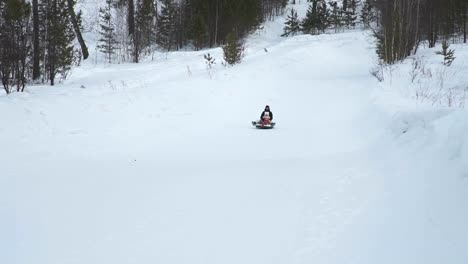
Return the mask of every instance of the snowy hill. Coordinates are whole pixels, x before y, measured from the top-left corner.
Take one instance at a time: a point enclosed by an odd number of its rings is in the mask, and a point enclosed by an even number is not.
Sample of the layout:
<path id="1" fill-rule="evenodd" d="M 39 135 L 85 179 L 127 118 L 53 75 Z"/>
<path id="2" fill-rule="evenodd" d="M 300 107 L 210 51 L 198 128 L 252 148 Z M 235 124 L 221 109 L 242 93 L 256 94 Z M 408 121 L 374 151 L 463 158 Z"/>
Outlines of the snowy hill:
<path id="1" fill-rule="evenodd" d="M 0 263 L 87 263 L 168 263 L 172 264 L 249 263 L 261 264 L 304 263 L 401 263 L 467 263 L 468 238 L 466 202 L 468 198 L 468 122 L 466 110 L 428 107 L 408 100 L 389 86 L 389 82 L 380 83 L 369 73 L 375 62 L 373 44 L 367 33 L 357 32 L 315 36 L 278 37 L 282 24 L 280 20 L 269 24 L 248 39 L 246 56 L 242 64 L 228 68 L 221 65 L 221 49 L 164 54 L 140 64 L 94 65 L 90 62 L 74 70 L 68 80 L 55 87 L 40 86 L 29 87 L 26 93 L 0 96 L 0 111 L 5 113 L 0 130 L 0 233 Z M 256 130 L 251 125 L 266 104 L 271 106 L 278 126 L 272 130 Z M 219 62 L 208 71 L 202 56 L 209 51 Z M 406 74 L 406 69 L 399 69 L 402 77 Z"/>

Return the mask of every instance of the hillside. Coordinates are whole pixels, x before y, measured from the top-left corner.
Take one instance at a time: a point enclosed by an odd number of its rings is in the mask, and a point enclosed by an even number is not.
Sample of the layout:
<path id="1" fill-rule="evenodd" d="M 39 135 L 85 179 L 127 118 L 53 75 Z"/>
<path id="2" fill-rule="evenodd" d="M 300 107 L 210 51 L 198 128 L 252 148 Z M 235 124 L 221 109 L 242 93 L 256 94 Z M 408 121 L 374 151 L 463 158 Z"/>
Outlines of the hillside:
<path id="1" fill-rule="evenodd" d="M 68 79 L 55 87 L 29 86 L 26 92 L 0 96 L 0 111 L 5 113 L 0 131 L 0 233 L 0 263 L 37 264 L 68 263 L 91 264 L 120 263 L 217 264 L 350 263 L 363 264 L 388 263 L 461 264 L 467 262 L 468 214 L 465 203 L 468 199 L 468 112 L 462 108 L 451 108 L 413 99 L 413 92 L 402 92 L 408 82 L 406 63 L 396 67 L 381 84 L 370 73 L 376 62 L 373 40 L 367 32 L 354 31 L 316 36 L 304 35 L 280 39 L 283 19 L 277 19 L 248 38 L 245 60 L 234 67 L 222 66 L 222 49 L 162 53 L 139 64 L 95 64 L 89 61 L 74 69 Z M 249 122 L 257 119 L 266 104 L 271 106 L 277 126 L 274 130 L 256 130 Z M 468 68 L 465 62 L 468 52 L 461 44 L 453 69 L 461 73 Z M 218 63 L 208 70 L 202 56 L 211 53 Z M 458 87 L 467 81 L 458 73 L 453 85 Z M 434 50 L 420 50 L 432 59 Z M 427 64 L 437 68 L 439 61 L 435 58 Z"/>

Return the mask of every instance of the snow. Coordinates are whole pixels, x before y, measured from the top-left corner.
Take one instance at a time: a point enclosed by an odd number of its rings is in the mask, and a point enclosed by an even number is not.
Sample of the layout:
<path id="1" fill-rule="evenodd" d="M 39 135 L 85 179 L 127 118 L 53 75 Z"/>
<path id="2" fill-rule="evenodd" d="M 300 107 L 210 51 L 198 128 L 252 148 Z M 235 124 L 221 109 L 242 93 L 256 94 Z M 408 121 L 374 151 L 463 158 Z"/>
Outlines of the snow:
<path id="1" fill-rule="evenodd" d="M 0 263 L 37 264 L 70 263 L 175 263 L 209 264 L 214 263 L 328 263 L 467 263 L 468 213 L 464 204 L 468 197 L 468 120 L 466 110 L 419 103 L 393 87 L 408 84 L 405 66 L 394 70 L 394 79 L 379 83 L 369 73 L 375 61 L 372 39 L 364 31 L 316 36 L 277 37 L 283 25 L 276 20 L 249 38 L 243 64 L 226 68 L 221 65 L 221 49 L 161 54 L 140 64 L 96 65 L 89 62 L 74 70 L 68 80 L 54 87 L 42 86 L 28 87 L 27 92 L 0 96 L 0 112 L 4 113 L 0 127 Z M 274 130 L 258 130 L 250 126 L 267 103 L 271 106 L 277 125 Z M 212 70 L 207 70 L 202 57 L 208 51 L 218 61 Z M 453 62 L 460 72 L 466 68 Z M 467 77 L 457 74 L 460 82 Z"/>

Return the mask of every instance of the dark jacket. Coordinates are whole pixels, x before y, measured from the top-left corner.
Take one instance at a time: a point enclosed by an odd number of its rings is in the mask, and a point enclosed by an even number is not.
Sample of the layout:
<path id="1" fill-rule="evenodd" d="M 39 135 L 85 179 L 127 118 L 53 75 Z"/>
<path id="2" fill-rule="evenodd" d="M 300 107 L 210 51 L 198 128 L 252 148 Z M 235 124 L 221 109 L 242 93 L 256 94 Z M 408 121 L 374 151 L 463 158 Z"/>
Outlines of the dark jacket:
<path id="1" fill-rule="evenodd" d="M 270 120 L 271 122 L 273 119 L 273 113 L 270 111 L 268 111 L 269 112 Z M 261 115 L 260 120 L 263 120 L 263 118 L 265 114 L 265 112 L 268 112 L 266 111 L 263 111 Z"/>

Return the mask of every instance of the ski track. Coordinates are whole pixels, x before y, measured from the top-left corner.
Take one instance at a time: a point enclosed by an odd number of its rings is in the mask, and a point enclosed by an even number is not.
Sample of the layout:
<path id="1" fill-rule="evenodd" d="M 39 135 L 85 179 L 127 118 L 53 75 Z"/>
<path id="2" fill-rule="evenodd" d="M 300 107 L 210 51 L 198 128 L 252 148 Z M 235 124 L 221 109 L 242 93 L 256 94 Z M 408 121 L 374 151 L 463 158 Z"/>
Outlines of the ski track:
<path id="1" fill-rule="evenodd" d="M 389 184 L 389 175 L 403 171 L 409 166 L 393 159 L 400 153 L 382 154 L 381 148 L 388 146 L 391 135 L 386 129 L 390 119 L 373 104 L 371 95 L 376 83 L 368 73 L 373 61 L 371 45 L 363 32 L 318 36 L 299 36 L 268 45 L 268 53 L 261 47 L 250 45 L 244 63 L 229 69 L 217 64 L 209 77 L 202 60 L 203 52 L 174 53 L 140 65 L 86 66 L 74 71 L 70 80 L 61 86 L 31 88 L 27 94 L 0 98 L 0 110 L 15 113 L 7 126 L 1 126 L 0 135 L 2 170 L 0 180 L 1 216 L 2 246 L 6 263 L 30 264 L 80 263 L 93 264 L 111 263 L 272 264 L 297 263 L 422 263 L 411 250 L 395 256 L 397 238 L 385 237 L 379 243 L 377 230 L 385 229 L 385 216 L 400 222 L 381 207 L 387 205 L 389 193 L 399 188 Z M 278 127 L 267 131 L 251 128 L 250 121 L 257 118 L 265 104 L 271 105 Z M 222 57 L 220 49 L 209 51 L 218 59 Z M 375 248 L 381 255 L 372 254 Z"/>

